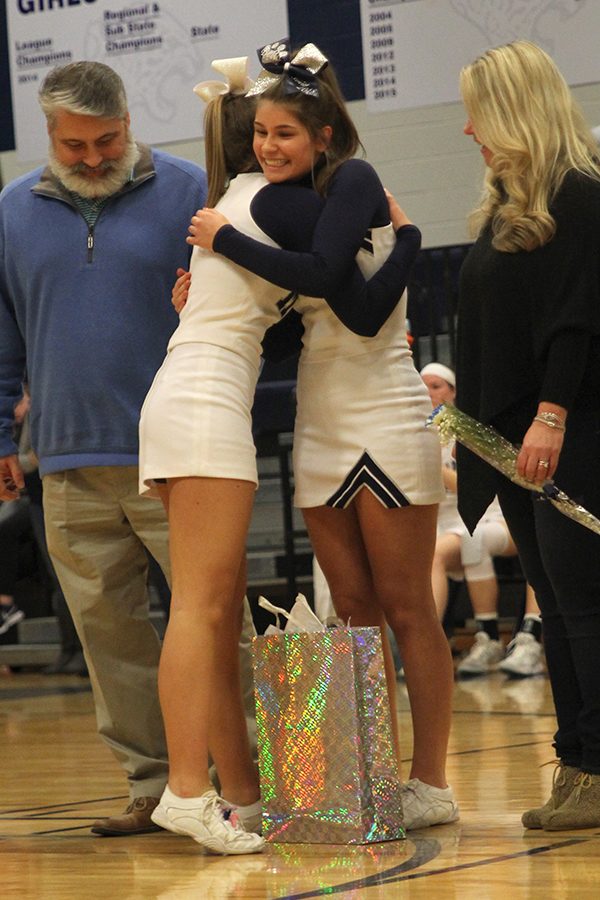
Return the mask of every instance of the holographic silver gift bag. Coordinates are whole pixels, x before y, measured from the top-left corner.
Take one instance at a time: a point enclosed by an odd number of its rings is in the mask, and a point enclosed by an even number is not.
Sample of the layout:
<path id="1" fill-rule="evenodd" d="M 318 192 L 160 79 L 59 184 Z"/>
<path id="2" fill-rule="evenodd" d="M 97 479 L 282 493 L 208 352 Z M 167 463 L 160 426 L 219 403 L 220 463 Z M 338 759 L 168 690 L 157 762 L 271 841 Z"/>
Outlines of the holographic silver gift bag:
<path id="1" fill-rule="evenodd" d="M 253 638 L 259 764 L 263 810 L 263 834 L 269 841 L 320 843 L 367 843 L 404 838 L 399 776 L 392 738 L 390 712 L 384 670 L 380 629 L 337 627 L 319 631 L 272 634 Z"/>

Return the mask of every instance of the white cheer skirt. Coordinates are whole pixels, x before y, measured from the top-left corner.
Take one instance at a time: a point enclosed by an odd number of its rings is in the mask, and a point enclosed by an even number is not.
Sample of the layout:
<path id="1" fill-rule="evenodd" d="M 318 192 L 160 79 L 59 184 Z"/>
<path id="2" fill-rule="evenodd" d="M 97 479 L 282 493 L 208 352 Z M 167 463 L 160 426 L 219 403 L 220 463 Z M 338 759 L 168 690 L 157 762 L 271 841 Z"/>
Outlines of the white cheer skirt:
<path id="1" fill-rule="evenodd" d="M 234 352 L 208 343 L 185 343 L 176 346 L 170 351 L 158 372 L 143 405 L 140 422 L 140 493 L 149 496 L 157 496 L 154 480 L 191 476 L 239 479 L 258 483 L 255 448 L 252 435 L 251 412 L 258 373 L 256 365 Z"/>
<path id="2" fill-rule="evenodd" d="M 438 504 L 444 495 L 441 471 L 441 455 L 439 439 L 435 429 L 424 426 L 432 408 L 429 396 L 407 349 L 391 347 L 353 356 L 319 361 L 300 361 L 297 393 L 298 403 L 294 441 L 295 506 L 303 508 L 327 505 L 344 509 L 364 486 L 387 508 L 415 505 Z"/>

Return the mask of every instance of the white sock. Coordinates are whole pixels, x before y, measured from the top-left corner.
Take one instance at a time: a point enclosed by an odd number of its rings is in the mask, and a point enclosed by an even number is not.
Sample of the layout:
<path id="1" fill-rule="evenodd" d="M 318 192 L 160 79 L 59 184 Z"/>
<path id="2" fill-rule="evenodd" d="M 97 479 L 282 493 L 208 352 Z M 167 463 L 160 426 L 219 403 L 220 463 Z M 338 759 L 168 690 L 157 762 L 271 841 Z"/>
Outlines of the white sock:
<path id="1" fill-rule="evenodd" d="M 411 779 L 417 782 L 429 791 L 431 791 L 446 795 L 448 792 L 452 795 L 452 788 L 449 784 L 444 788 L 438 787 L 422 781 L 419 779 Z"/>
<path id="2" fill-rule="evenodd" d="M 260 798 L 252 804 L 242 805 L 237 804 L 223 798 L 225 803 L 233 808 L 242 816 L 253 816 L 259 814 L 262 809 L 261 799 Z"/>
<path id="3" fill-rule="evenodd" d="M 168 805 L 175 805 L 181 808 L 196 808 L 200 805 L 200 801 L 202 801 L 206 798 L 208 794 L 214 794 L 213 789 L 200 796 L 196 797 L 182 797 L 172 792 L 168 785 L 165 788 L 161 798 L 161 803 Z"/>

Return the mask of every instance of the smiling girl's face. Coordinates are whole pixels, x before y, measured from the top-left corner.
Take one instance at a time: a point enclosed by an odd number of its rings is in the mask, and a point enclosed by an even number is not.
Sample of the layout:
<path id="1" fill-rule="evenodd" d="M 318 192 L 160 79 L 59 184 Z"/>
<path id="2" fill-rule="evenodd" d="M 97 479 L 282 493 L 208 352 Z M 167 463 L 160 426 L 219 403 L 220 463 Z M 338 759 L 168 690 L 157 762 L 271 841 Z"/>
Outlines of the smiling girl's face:
<path id="1" fill-rule="evenodd" d="M 254 151 L 263 172 L 269 182 L 274 183 L 299 180 L 312 170 L 320 155 L 326 148 L 332 131 L 329 126 L 324 127 L 319 138 L 314 139 L 308 130 L 285 104 L 264 100 L 258 104 L 255 120 L 253 146 Z"/>

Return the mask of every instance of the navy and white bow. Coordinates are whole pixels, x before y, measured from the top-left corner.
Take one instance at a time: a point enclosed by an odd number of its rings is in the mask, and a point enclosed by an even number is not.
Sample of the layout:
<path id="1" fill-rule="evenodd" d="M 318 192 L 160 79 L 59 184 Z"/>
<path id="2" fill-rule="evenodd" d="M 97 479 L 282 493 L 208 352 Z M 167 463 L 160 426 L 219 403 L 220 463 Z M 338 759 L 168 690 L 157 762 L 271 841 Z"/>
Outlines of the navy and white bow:
<path id="1" fill-rule="evenodd" d="M 310 43 L 305 45 L 291 58 L 289 39 L 282 39 L 264 46 L 257 51 L 263 70 L 259 75 L 254 85 L 248 92 L 247 96 L 263 93 L 268 88 L 277 83 L 283 78 L 286 93 L 292 94 L 299 92 L 315 97 L 319 97 L 317 74 L 328 64 L 328 60 L 314 44 Z"/>

